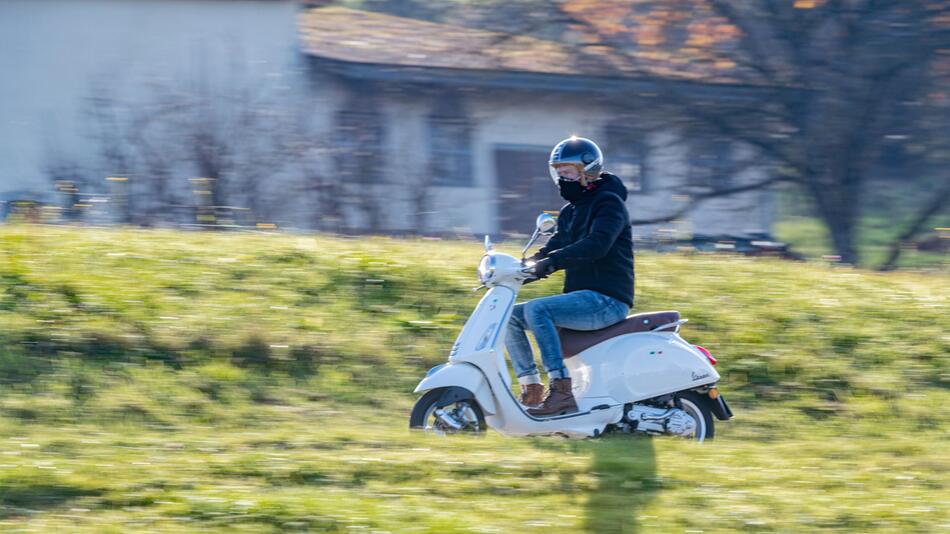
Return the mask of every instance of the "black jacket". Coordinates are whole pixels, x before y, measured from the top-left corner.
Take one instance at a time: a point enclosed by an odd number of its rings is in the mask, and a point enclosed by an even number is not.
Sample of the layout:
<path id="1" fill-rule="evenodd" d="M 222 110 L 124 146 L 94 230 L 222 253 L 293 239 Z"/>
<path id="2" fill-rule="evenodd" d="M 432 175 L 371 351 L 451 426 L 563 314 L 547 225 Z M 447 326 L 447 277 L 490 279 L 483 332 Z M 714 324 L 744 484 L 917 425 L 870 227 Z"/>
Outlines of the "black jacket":
<path id="1" fill-rule="evenodd" d="M 633 306 L 634 294 L 634 270 L 632 233 L 625 201 L 627 197 L 626 187 L 617 176 L 607 173 L 603 173 L 595 188 L 586 192 L 583 197 L 575 203 L 569 203 L 560 210 L 556 232 L 539 252 L 543 256 L 550 257 L 557 269 L 566 269 L 564 293 L 585 289 L 597 291 Z"/>

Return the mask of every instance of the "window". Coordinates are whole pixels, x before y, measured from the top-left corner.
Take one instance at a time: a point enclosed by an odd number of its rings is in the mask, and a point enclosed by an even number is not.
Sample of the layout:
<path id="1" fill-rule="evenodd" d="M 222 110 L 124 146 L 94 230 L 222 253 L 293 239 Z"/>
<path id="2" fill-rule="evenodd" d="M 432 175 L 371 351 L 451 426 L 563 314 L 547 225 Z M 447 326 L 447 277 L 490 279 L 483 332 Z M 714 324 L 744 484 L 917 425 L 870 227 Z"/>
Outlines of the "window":
<path id="1" fill-rule="evenodd" d="M 469 187 L 473 185 L 471 141 L 471 131 L 468 121 L 462 118 L 451 117 L 429 117 L 431 171 L 434 185 Z"/>
<path id="2" fill-rule="evenodd" d="M 606 131 L 607 147 L 605 154 L 606 170 L 617 175 L 624 182 L 629 192 L 649 193 L 650 187 L 647 164 L 647 146 L 645 136 L 643 132 L 624 126 L 617 127 L 609 126 Z"/>
<path id="3" fill-rule="evenodd" d="M 366 111 L 340 111 L 337 116 L 338 138 L 336 159 L 338 172 L 348 179 L 359 182 L 376 182 L 381 179 L 382 171 L 384 131 L 382 117 L 378 112 Z"/>

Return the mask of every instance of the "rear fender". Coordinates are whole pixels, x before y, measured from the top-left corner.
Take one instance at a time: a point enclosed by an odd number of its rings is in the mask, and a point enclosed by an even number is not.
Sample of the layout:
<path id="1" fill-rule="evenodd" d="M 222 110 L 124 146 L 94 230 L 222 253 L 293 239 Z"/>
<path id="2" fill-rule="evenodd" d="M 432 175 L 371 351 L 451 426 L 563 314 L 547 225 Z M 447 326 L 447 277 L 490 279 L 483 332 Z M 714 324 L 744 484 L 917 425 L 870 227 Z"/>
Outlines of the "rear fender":
<path id="1" fill-rule="evenodd" d="M 711 412 L 720 420 L 724 421 L 732 418 L 733 414 L 731 410 L 721 394 L 714 399 L 708 399 L 708 405 Z"/>
<path id="2" fill-rule="evenodd" d="M 476 400 L 484 413 L 494 415 L 497 411 L 495 400 L 487 380 L 482 373 L 476 366 L 464 362 L 444 364 L 432 369 L 414 390 L 415 394 L 439 388 L 451 388 L 445 393 L 456 400 L 461 400 L 459 389 L 467 391 L 471 398 Z M 445 400 L 445 395 L 440 401 Z"/>

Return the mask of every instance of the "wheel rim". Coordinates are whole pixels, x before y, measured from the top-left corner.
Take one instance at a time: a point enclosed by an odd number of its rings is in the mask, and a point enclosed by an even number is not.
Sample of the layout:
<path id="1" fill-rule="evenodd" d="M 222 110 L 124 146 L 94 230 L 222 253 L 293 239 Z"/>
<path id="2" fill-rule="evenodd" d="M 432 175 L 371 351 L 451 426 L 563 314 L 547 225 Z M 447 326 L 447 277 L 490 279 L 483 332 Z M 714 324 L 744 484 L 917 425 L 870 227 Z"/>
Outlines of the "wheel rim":
<path id="1" fill-rule="evenodd" d="M 687 439 L 691 439 L 700 442 L 704 441 L 706 433 L 706 421 L 700 408 L 689 399 L 681 398 L 680 401 L 682 408 L 695 422 L 695 428 L 692 435 L 682 436 Z"/>
<path id="2" fill-rule="evenodd" d="M 434 402 L 427 410 L 423 419 L 423 427 L 424 431 L 440 435 L 459 433 L 480 433 L 482 429 L 475 409 L 466 401 L 460 401 L 441 407 L 456 420 L 465 425 L 460 429 L 456 429 L 442 423 L 435 413 L 439 408 Z"/>

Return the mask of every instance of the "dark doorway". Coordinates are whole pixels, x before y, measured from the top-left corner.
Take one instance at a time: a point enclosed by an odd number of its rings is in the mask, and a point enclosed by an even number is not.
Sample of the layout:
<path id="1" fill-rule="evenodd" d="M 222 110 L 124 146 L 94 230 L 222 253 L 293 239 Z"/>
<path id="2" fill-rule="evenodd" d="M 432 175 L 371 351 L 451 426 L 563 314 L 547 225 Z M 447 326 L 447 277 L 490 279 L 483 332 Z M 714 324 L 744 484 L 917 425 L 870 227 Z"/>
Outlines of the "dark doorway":
<path id="1" fill-rule="evenodd" d="M 542 147 L 526 146 L 507 146 L 495 148 L 494 154 L 500 230 L 504 234 L 513 235 L 520 234 L 527 235 L 534 231 L 535 218 L 543 211 L 557 211 L 564 203 L 550 177 L 547 167 L 550 149 Z"/>

